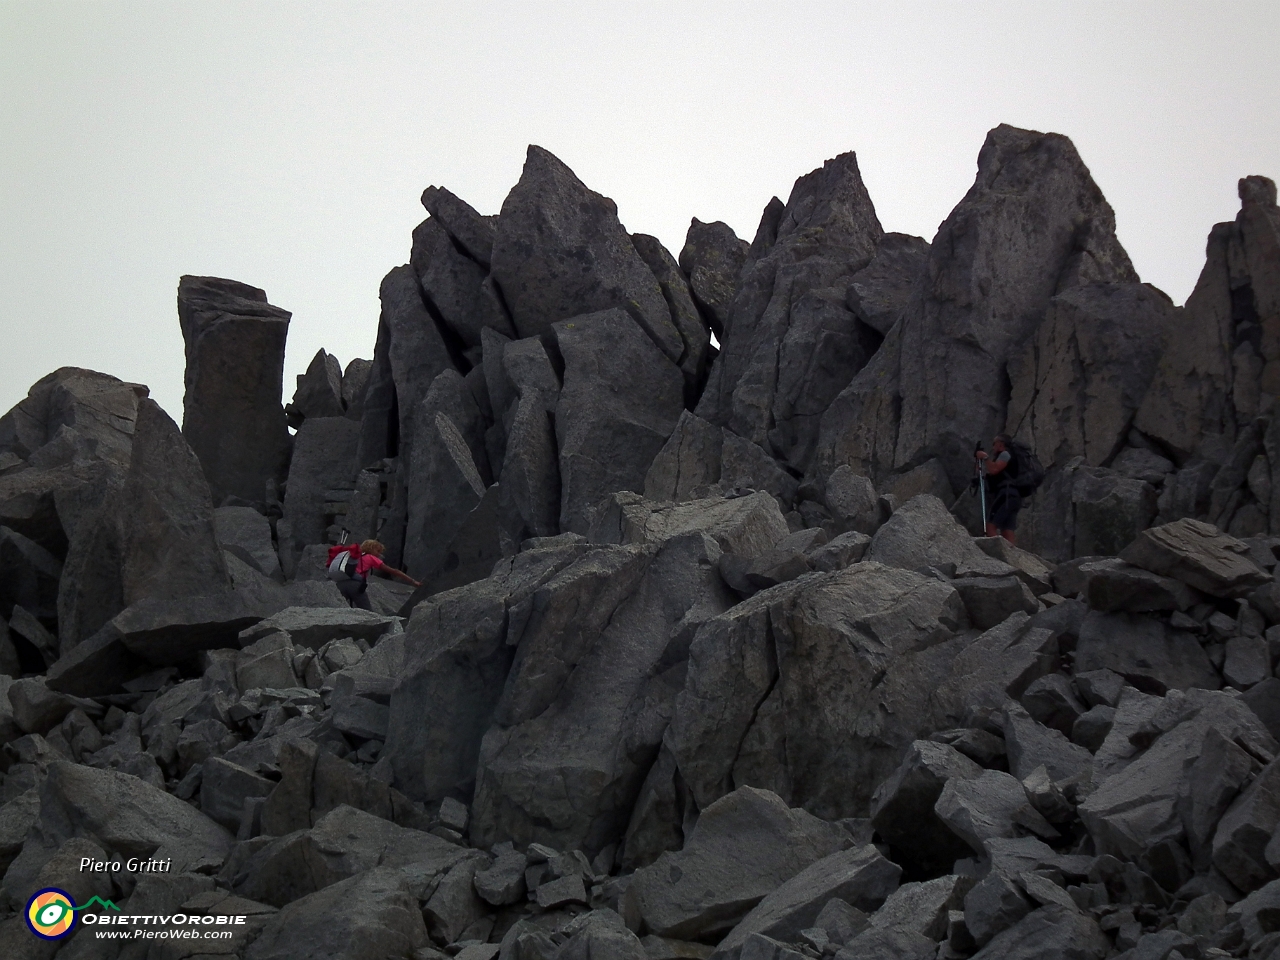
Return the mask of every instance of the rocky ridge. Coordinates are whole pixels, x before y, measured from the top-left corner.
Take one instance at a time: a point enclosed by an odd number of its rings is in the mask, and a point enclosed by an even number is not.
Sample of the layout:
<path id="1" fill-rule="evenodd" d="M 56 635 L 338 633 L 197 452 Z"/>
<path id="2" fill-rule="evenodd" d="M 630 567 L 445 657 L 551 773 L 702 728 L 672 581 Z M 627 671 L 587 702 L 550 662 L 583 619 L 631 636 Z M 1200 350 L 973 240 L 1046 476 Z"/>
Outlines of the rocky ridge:
<path id="1" fill-rule="evenodd" d="M 371 362 L 316 354 L 287 406 L 280 392 L 289 313 L 243 282 L 184 276 L 177 295 L 188 385 L 181 428 L 135 384 L 68 367 L 40 379 L 0 425 L 0 954 L 17 957 L 202 957 L 182 941 L 36 940 L 25 927 L 27 898 L 46 886 L 114 901 L 127 913 L 245 914 L 250 921 L 217 950 L 243 958 L 757 960 L 1280 957 L 1280 512 L 1270 478 L 1280 462 L 1280 214 L 1271 180 L 1245 177 L 1237 220 L 1213 227 L 1202 279 L 1184 308 L 1140 281 L 1116 237 L 1112 212 L 1068 138 L 1000 126 L 980 150 L 976 181 L 931 241 L 883 231 L 851 152 L 831 160 L 767 205 L 753 242 L 695 219 L 679 257 L 621 225 L 614 204 L 537 146 L 498 216 L 484 217 L 443 187 L 428 187 L 407 263 L 387 273 Z M 982 537 L 969 482 L 972 444 L 1005 429 L 1038 450 L 1048 476 L 1023 513 L 1018 546 Z M 323 573 L 327 544 L 377 536 L 422 588 L 371 582 L 371 611 L 351 609 Z M 81 859 L 167 861 L 165 873 L 81 872 Z"/>

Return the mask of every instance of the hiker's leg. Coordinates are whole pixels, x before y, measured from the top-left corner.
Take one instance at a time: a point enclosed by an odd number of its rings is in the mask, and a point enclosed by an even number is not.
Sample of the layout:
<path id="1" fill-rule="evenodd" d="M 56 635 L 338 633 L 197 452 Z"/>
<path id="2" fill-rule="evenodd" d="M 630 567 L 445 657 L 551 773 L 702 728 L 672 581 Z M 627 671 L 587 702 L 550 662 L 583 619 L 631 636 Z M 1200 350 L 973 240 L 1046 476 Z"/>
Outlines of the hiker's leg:
<path id="1" fill-rule="evenodd" d="M 1016 531 L 1012 529 L 1001 530 L 1001 535 L 1012 545 L 1016 545 Z"/>
<path id="2" fill-rule="evenodd" d="M 363 585 L 359 581 L 352 579 L 347 580 L 337 581 L 337 585 L 340 592 L 348 602 L 349 606 L 354 607 L 358 606 L 357 598 L 363 595 L 361 588 Z"/>
<path id="3" fill-rule="evenodd" d="M 372 611 L 371 602 L 366 591 L 362 590 L 354 596 L 352 602 L 353 606 L 359 609 Z"/>
<path id="4" fill-rule="evenodd" d="M 996 537 L 998 534 L 998 530 L 995 523 L 989 521 L 986 525 L 985 533 L 987 537 Z"/>

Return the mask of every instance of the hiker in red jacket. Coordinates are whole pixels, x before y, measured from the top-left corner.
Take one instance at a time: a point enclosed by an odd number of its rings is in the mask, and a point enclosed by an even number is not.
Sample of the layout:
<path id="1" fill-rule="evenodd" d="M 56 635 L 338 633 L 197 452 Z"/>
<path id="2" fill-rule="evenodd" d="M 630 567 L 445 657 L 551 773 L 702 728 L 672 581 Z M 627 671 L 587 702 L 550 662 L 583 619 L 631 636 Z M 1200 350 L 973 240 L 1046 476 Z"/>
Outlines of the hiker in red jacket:
<path id="1" fill-rule="evenodd" d="M 337 581 L 338 588 L 353 606 L 361 609 L 372 610 L 371 603 L 367 595 L 368 578 L 370 573 L 377 572 L 385 576 L 397 578 L 415 587 L 421 586 L 420 582 L 383 562 L 381 558 L 387 548 L 378 540 L 370 539 L 361 543 L 355 552 L 358 554 L 354 574 L 348 579 Z"/>

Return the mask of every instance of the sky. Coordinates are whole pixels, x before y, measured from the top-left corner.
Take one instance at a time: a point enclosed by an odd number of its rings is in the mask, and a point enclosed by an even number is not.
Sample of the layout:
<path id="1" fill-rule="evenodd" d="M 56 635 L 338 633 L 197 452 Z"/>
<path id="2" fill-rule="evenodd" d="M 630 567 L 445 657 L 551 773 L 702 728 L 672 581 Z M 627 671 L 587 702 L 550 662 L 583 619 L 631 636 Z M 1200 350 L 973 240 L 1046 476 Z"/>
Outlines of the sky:
<path id="1" fill-rule="evenodd" d="M 691 218 L 724 221 L 750 240 L 765 203 L 832 156 L 853 149 L 884 228 L 931 237 L 974 180 L 976 156 L 987 131 L 1001 122 L 1069 135 L 1116 212 L 1119 235 L 1142 277 L 1182 303 L 1195 284 L 1211 224 L 1235 217 L 1237 179 L 1254 173 L 1280 179 L 1280 3 L 1246 3 L 736 2 L 415 3 L 0 0 L 0 411 L 7 410 L 41 377 L 63 365 L 88 367 L 149 386 L 158 403 L 181 421 L 184 349 L 174 302 L 182 274 L 222 276 L 253 284 L 293 314 L 286 357 L 285 399 L 319 347 L 347 360 L 373 355 L 381 276 L 408 259 L 412 228 L 426 216 L 418 199 L 426 185 L 444 185 L 485 214 L 496 213 L 519 176 L 528 143 L 559 155 L 588 186 L 614 199 L 626 229 L 655 235 L 677 255 Z"/>

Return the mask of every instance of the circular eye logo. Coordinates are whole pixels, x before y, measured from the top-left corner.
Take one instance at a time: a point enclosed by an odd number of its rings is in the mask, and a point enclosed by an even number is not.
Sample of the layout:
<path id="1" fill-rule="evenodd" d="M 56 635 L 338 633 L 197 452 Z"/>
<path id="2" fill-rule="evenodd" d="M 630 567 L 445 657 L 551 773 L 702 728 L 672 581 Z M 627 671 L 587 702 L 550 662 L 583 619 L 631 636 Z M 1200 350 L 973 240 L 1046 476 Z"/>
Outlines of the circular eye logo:
<path id="1" fill-rule="evenodd" d="M 27 903 L 26 918 L 29 927 L 34 934 L 44 939 L 55 940 L 66 936 L 74 926 L 76 919 L 74 902 L 66 892 L 55 888 L 45 888 L 35 893 Z"/>

